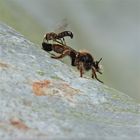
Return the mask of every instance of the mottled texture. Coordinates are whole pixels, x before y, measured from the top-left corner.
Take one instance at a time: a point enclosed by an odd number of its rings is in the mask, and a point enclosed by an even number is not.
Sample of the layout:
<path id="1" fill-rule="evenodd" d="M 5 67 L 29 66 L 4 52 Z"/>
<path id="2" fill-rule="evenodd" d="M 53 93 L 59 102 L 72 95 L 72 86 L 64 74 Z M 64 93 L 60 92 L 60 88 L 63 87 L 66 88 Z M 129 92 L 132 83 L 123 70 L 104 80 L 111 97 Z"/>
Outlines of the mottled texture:
<path id="1" fill-rule="evenodd" d="M 125 139 L 129 140 L 135 139 L 139 139 L 140 135 L 140 105 L 136 104 L 130 97 L 114 89 L 108 87 L 89 77 L 80 78 L 78 71 L 58 60 L 51 59 L 49 55 L 39 47 L 36 46 L 21 35 L 11 28 L 1 23 L 0 26 L 0 139 L 36 139 L 81 139 L 108 140 Z"/>

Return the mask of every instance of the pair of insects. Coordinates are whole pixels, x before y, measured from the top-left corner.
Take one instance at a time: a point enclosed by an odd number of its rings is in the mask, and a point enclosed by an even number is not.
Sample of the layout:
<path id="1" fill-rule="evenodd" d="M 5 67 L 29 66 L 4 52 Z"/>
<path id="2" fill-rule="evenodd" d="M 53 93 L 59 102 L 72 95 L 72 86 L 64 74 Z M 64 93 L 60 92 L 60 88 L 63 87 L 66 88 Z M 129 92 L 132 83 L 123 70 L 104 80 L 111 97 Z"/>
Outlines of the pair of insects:
<path id="1" fill-rule="evenodd" d="M 66 56 L 69 56 L 71 59 L 71 64 L 72 66 L 76 66 L 77 68 L 80 72 L 80 77 L 82 77 L 84 73 L 84 71 L 87 71 L 92 70 L 92 78 L 96 78 L 99 82 L 103 83 L 102 81 L 98 79 L 96 72 L 102 74 L 101 69 L 101 65 L 99 64 L 102 59 L 102 57 L 99 61 L 95 61 L 91 54 L 89 52 L 83 51 L 77 51 L 70 47 L 66 45 L 66 43 L 64 37 L 70 36 L 68 37 L 73 38 L 73 33 L 69 31 L 64 31 L 58 34 L 57 34 L 53 32 L 45 34 L 42 45 L 43 50 L 47 51 L 48 52 L 53 51 L 61 55 L 52 55 L 51 58 L 58 59 L 60 59 Z M 54 41 L 52 42 L 54 43 L 49 43 L 50 40 Z"/>

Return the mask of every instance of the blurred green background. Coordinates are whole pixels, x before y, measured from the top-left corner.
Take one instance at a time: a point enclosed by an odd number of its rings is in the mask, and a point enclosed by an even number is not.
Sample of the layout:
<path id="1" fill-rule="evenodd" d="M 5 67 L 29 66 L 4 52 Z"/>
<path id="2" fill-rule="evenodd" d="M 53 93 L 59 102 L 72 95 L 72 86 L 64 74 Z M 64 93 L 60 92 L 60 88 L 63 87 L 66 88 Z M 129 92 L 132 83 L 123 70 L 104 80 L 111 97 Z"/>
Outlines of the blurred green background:
<path id="1" fill-rule="evenodd" d="M 124 92 L 135 99 L 138 102 L 140 102 L 140 36 L 140 0 L 0 0 L 0 21 L 5 23 L 14 28 L 22 34 L 28 39 L 37 44 L 41 47 L 42 38 L 46 32 L 56 31 L 57 32 L 65 30 L 71 30 L 74 34 L 74 39 L 67 39 L 67 44 L 71 45 L 74 49 L 85 49 L 91 52 L 96 59 L 103 57 L 102 64 L 104 68 L 104 74 L 99 77 L 104 81 L 106 85 L 110 86 Z"/>

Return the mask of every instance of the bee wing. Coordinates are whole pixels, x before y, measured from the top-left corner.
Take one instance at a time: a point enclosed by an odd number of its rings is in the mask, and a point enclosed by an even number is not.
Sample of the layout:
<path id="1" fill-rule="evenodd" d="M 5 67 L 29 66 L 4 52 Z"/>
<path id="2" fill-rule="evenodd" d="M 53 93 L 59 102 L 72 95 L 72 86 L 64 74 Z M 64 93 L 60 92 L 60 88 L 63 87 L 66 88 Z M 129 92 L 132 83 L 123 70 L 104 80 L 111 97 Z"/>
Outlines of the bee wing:
<path id="1" fill-rule="evenodd" d="M 66 18 L 65 18 L 57 24 L 54 31 L 55 33 L 59 33 L 67 29 L 68 27 L 68 22 Z"/>

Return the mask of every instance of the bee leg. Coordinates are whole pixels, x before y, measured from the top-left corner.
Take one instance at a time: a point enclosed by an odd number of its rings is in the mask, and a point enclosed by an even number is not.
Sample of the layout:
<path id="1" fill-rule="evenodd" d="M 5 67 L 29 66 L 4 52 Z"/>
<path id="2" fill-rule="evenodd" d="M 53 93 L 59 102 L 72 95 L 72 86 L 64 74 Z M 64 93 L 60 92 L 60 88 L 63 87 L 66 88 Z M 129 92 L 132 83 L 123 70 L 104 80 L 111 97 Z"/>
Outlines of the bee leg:
<path id="1" fill-rule="evenodd" d="M 63 38 L 59 40 L 62 42 L 58 42 L 61 43 L 59 44 L 66 45 L 65 39 Z M 63 39 L 64 40 L 62 40 L 62 39 Z"/>
<path id="2" fill-rule="evenodd" d="M 80 77 L 83 77 L 83 70 L 84 69 L 80 68 Z"/>
<path id="3" fill-rule="evenodd" d="M 61 39 L 60 40 L 62 45 L 65 45 L 64 41 Z"/>
<path id="4" fill-rule="evenodd" d="M 62 45 L 64 45 L 62 40 L 60 38 L 59 40 L 57 39 L 54 41 Z"/>
<path id="5" fill-rule="evenodd" d="M 78 62 L 77 68 L 80 72 L 80 77 L 83 77 L 84 71 L 83 63 L 82 62 Z"/>
<path id="6" fill-rule="evenodd" d="M 64 45 L 66 45 L 65 39 L 63 38 Z"/>
<path id="7" fill-rule="evenodd" d="M 100 80 L 99 80 L 96 74 L 96 72 L 95 68 L 92 67 L 92 78 L 94 78 L 95 76 L 96 80 L 97 80 L 102 83 L 104 82 Z"/>
<path id="8" fill-rule="evenodd" d="M 71 58 L 71 64 L 72 66 L 76 66 L 76 63 L 75 58 Z"/>
<path id="9" fill-rule="evenodd" d="M 94 73 L 92 71 L 92 77 L 94 80 L 95 76 Z"/>
<path id="10" fill-rule="evenodd" d="M 69 55 L 70 51 L 69 50 L 65 50 L 61 55 L 57 56 L 51 56 L 51 58 L 58 59 L 60 59 L 68 55 Z"/>

